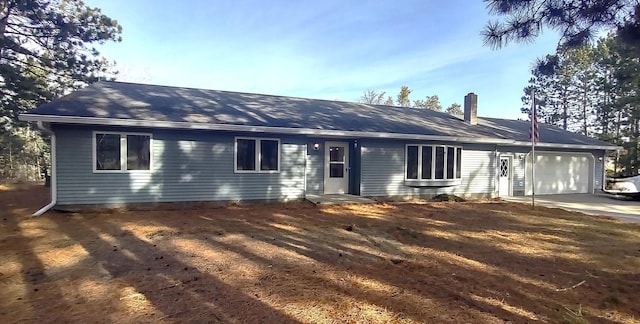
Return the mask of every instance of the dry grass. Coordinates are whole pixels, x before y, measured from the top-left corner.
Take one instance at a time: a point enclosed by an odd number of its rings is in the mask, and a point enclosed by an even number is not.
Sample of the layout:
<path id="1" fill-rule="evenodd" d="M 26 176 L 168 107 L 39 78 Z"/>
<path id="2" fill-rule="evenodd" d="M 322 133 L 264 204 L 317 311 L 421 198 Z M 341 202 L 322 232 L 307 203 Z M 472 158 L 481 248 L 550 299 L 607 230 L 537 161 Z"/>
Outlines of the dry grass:
<path id="1" fill-rule="evenodd" d="M 17 191 L 26 190 L 34 187 L 35 186 L 39 185 L 42 183 L 32 182 L 11 182 L 9 183 L 0 183 L 0 192 L 5 191 Z"/>
<path id="2" fill-rule="evenodd" d="M 39 218 L 26 217 L 48 201 L 44 188 L 0 191 L 0 302 L 0 322 L 259 322 L 263 323 L 310 322 L 470 322 L 611 322 L 630 323 L 640 321 L 640 226 L 543 207 L 531 212 L 528 206 L 495 202 L 477 203 L 388 204 L 337 206 L 317 208 L 305 203 L 275 204 L 187 210 L 85 213 L 49 213 Z"/>

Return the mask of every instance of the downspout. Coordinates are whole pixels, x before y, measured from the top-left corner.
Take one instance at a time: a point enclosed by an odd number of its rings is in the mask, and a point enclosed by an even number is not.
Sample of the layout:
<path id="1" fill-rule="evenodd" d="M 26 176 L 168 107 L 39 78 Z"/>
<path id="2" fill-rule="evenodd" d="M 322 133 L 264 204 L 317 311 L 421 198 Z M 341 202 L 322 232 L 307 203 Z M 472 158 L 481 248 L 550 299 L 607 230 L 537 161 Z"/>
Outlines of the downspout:
<path id="1" fill-rule="evenodd" d="M 491 197 L 492 198 L 500 197 L 499 190 L 500 182 L 499 184 L 500 170 L 500 155 L 498 151 L 498 145 L 496 145 L 494 151 L 494 174 L 494 189 L 492 194 Z"/>
<path id="2" fill-rule="evenodd" d="M 57 187 L 56 154 L 56 137 L 54 132 L 49 128 L 44 125 L 42 121 L 38 121 L 37 125 L 39 129 L 48 134 L 50 134 L 51 141 L 50 145 L 51 151 L 50 150 L 51 162 L 51 176 L 50 180 L 51 194 L 51 202 L 34 213 L 32 216 L 39 216 L 43 214 L 56 205 L 57 201 Z"/>
<path id="3" fill-rule="evenodd" d="M 591 194 L 595 194 L 595 190 L 596 190 L 594 182 L 595 181 L 596 177 L 595 176 L 596 164 L 598 163 L 597 159 L 593 153 L 589 154 L 592 158 L 593 163 L 592 176 L 594 180 L 594 181 L 591 181 L 590 189 L 591 187 L 592 191 L 591 189 Z M 603 162 L 602 170 L 604 174 L 604 160 Z"/>
<path id="4" fill-rule="evenodd" d="M 604 152 L 602 163 L 602 177 L 600 189 L 603 193 L 605 191 L 606 187 L 606 165 L 607 157 L 609 153 L 606 149 Z M 614 172 L 615 174 L 615 169 Z"/>

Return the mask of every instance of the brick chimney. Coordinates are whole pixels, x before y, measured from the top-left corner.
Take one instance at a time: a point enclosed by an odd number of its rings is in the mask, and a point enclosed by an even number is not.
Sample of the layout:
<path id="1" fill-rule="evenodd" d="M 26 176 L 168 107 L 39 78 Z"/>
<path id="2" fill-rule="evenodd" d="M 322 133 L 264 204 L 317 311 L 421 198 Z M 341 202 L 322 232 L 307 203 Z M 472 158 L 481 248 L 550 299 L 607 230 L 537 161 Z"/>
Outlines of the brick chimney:
<path id="1" fill-rule="evenodd" d="M 464 99 L 464 121 L 472 125 L 477 125 L 477 95 L 473 93 L 468 93 Z"/>

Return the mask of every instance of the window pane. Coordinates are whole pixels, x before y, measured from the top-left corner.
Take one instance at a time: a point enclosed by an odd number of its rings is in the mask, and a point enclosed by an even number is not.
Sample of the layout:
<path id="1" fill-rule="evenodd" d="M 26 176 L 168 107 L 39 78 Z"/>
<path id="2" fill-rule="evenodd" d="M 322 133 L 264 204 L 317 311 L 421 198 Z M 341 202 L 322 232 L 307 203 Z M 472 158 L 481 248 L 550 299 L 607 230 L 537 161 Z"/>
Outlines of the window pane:
<path id="1" fill-rule="evenodd" d="M 127 170 L 150 170 L 150 136 L 142 135 L 127 135 Z"/>
<path id="2" fill-rule="evenodd" d="M 445 150 L 444 147 L 436 147 L 435 150 L 436 151 L 435 158 L 435 179 L 444 179 L 444 154 Z"/>
<path id="3" fill-rule="evenodd" d="M 261 140 L 260 143 L 261 160 L 260 165 L 260 170 L 269 171 L 278 170 L 278 141 L 270 140 Z"/>
<path id="4" fill-rule="evenodd" d="M 462 148 L 457 148 L 456 155 L 456 178 L 459 179 L 461 178 L 461 168 L 462 152 Z"/>
<path id="5" fill-rule="evenodd" d="M 418 146 L 407 146 L 407 166 L 406 171 L 407 169 L 407 173 L 406 175 L 407 179 L 418 179 Z"/>
<path id="6" fill-rule="evenodd" d="M 455 158 L 455 148 L 453 147 L 447 147 L 447 179 L 452 179 L 454 178 L 455 164 L 454 162 Z"/>
<path id="7" fill-rule="evenodd" d="M 432 147 L 430 146 L 423 146 L 422 149 L 422 179 L 432 179 Z"/>
<path id="8" fill-rule="evenodd" d="M 344 176 L 344 164 L 342 163 L 330 163 L 330 173 L 329 177 L 332 178 L 343 178 Z"/>
<path id="9" fill-rule="evenodd" d="M 344 162 L 344 147 L 335 147 L 333 146 L 329 148 L 330 150 L 330 162 Z"/>
<path id="10" fill-rule="evenodd" d="M 255 153 L 256 145 L 255 140 L 247 139 L 236 139 L 237 151 L 237 159 L 236 164 L 237 170 L 256 170 L 255 165 Z"/>
<path id="11" fill-rule="evenodd" d="M 96 134 L 96 170 L 121 170 L 120 134 Z"/>

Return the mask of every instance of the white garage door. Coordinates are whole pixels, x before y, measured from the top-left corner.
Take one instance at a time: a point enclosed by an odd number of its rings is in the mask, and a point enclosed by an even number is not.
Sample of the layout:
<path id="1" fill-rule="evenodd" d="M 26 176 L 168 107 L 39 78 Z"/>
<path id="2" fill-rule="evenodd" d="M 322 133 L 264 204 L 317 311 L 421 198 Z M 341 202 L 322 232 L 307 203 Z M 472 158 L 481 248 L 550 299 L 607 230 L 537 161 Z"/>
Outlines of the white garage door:
<path id="1" fill-rule="evenodd" d="M 536 152 L 535 177 L 535 194 L 542 194 L 590 193 L 593 181 L 593 156 L 589 154 L 573 153 Z M 525 177 L 526 183 L 527 195 L 531 195 L 531 156 L 529 155 L 526 165 L 527 165 Z"/>

